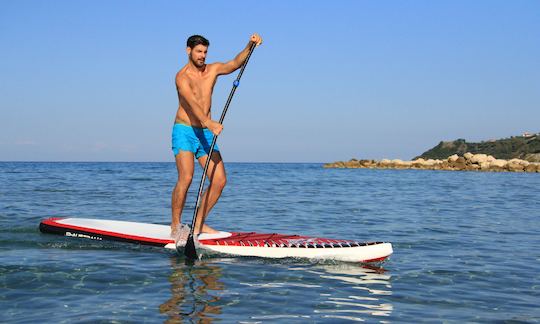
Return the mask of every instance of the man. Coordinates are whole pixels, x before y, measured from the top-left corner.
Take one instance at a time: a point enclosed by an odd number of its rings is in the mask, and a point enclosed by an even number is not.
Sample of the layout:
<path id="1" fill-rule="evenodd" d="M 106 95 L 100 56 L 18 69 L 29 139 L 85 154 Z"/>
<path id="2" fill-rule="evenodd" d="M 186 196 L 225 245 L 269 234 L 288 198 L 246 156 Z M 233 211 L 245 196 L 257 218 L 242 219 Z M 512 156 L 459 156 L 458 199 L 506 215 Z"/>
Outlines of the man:
<path id="1" fill-rule="evenodd" d="M 188 63 L 176 74 L 176 85 L 179 101 L 179 105 L 172 134 L 172 148 L 175 158 L 178 174 L 178 179 L 172 194 L 172 212 L 171 235 L 175 238 L 180 230 L 180 220 L 186 197 L 194 172 L 194 157 L 198 160 L 199 164 L 204 168 L 212 140 L 214 135 L 219 135 L 224 128 L 221 124 L 211 119 L 211 100 L 213 89 L 218 76 L 229 74 L 240 68 L 247 57 L 252 43 L 258 45 L 262 44 L 262 38 L 257 34 L 253 34 L 245 48 L 231 61 L 224 63 L 205 64 L 209 42 L 203 36 L 195 35 L 188 38 L 186 51 L 188 56 Z M 219 198 L 226 183 L 226 174 L 218 146 L 215 145 L 207 173 L 210 183 L 202 198 L 200 208 L 197 215 L 194 230 L 194 234 L 205 233 L 216 233 L 217 231 L 204 224 L 205 219 Z"/>

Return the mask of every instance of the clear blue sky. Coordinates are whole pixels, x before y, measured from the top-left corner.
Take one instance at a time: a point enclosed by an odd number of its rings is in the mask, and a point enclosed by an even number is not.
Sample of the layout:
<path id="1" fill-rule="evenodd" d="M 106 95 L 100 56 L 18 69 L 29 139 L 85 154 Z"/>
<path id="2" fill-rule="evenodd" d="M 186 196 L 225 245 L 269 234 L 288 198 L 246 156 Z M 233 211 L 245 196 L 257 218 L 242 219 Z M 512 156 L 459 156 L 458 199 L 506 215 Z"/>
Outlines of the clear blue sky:
<path id="1" fill-rule="evenodd" d="M 186 63 L 185 39 L 192 34 L 204 34 L 210 41 L 208 62 L 229 60 L 244 47 L 251 33 L 259 32 L 265 43 L 255 51 L 224 123 L 225 129 L 218 142 L 226 161 L 324 162 L 357 158 L 393 158 L 410 159 L 444 140 L 465 139 L 475 141 L 519 135 L 525 131 L 540 132 L 540 0 L 503 1 L 210 1 L 54 1 L 0 0 L 0 161 L 173 161 L 170 145 L 170 133 L 177 106 L 174 79 L 176 71 Z M 219 79 L 213 98 L 213 115 L 218 119 L 236 74 Z"/>

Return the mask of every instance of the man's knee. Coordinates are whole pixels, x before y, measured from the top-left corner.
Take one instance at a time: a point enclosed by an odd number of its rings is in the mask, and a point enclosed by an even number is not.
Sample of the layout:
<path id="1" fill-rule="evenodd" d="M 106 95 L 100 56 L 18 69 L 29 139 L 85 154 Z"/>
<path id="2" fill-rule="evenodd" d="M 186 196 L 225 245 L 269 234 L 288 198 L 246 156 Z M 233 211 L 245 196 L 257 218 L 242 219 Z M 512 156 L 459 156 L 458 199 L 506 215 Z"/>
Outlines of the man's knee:
<path id="1" fill-rule="evenodd" d="M 217 189 L 223 190 L 223 189 L 225 186 L 227 181 L 226 176 L 222 175 L 224 176 L 215 176 L 212 180 L 212 186 L 213 186 Z"/>
<path id="2" fill-rule="evenodd" d="M 189 187 L 191 184 L 193 176 L 192 174 L 180 174 L 178 177 L 177 186 L 179 186 L 183 188 Z"/>

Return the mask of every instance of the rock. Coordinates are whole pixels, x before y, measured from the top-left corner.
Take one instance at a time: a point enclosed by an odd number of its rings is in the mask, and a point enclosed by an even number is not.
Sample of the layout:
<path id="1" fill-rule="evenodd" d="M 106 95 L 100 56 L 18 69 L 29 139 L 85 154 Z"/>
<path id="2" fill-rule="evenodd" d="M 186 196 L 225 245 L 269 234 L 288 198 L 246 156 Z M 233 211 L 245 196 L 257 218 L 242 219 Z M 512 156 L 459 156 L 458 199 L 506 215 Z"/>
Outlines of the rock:
<path id="1" fill-rule="evenodd" d="M 352 159 L 346 162 L 339 161 L 332 163 L 327 163 L 322 166 L 325 168 L 381 168 L 386 169 L 390 168 L 397 169 L 419 169 L 442 170 L 458 170 L 504 172 L 504 171 L 521 172 L 536 172 L 540 173 L 540 163 L 523 160 L 515 158 L 508 161 L 501 159 L 497 159 L 490 155 L 466 153 L 464 156 L 453 155 L 444 160 L 432 159 L 425 160 L 421 158 L 413 161 L 405 161 L 398 159 L 383 159 L 379 161 L 373 160 L 365 160 Z"/>
<path id="2" fill-rule="evenodd" d="M 338 168 L 338 166 L 339 162 L 335 162 L 333 163 L 327 163 L 322 166 L 325 168 Z"/>
<path id="3" fill-rule="evenodd" d="M 384 159 L 382 160 L 378 163 L 378 167 L 385 168 L 393 167 L 392 166 L 392 161 L 388 159 Z"/>
<path id="4" fill-rule="evenodd" d="M 374 167 L 376 163 L 374 160 L 367 160 L 363 159 L 365 160 L 360 160 L 359 163 L 362 167 L 367 167 L 365 168 Z"/>
<path id="5" fill-rule="evenodd" d="M 485 170 L 486 171 L 490 169 L 491 165 L 491 163 L 487 161 L 482 161 L 484 162 L 480 162 L 479 165 L 481 170 Z"/>
<path id="6" fill-rule="evenodd" d="M 470 159 L 471 162 L 473 163 L 480 164 L 484 162 L 487 162 L 487 158 L 488 158 L 486 154 L 474 154 Z"/>
<path id="7" fill-rule="evenodd" d="M 351 160 L 349 161 L 344 163 L 344 166 L 347 168 L 356 168 L 360 167 L 360 165 L 357 160 Z"/>
<path id="8" fill-rule="evenodd" d="M 499 159 L 495 159 L 495 160 L 490 162 L 492 167 L 505 168 L 508 162 L 505 160 Z"/>
<path id="9" fill-rule="evenodd" d="M 511 159 L 513 160 L 509 160 L 506 166 L 506 167 L 509 171 L 518 172 L 523 172 L 524 170 L 524 165 L 518 162 L 522 161 L 518 159 Z"/>
<path id="10" fill-rule="evenodd" d="M 465 170 L 467 168 L 467 164 L 463 163 L 456 163 L 452 165 L 452 168 L 455 170 Z"/>
<path id="11" fill-rule="evenodd" d="M 442 162 L 440 163 L 436 163 L 430 167 L 430 169 L 435 170 L 441 170 L 446 169 L 442 166 Z M 447 163 L 446 160 L 445 163 Z"/>
<path id="12" fill-rule="evenodd" d="M 530 162 L 519 159 L 515 159 L 517 158 L 513 159 L 512 159 L 508 161 L 509 165 L 510 163 L 513 164 L 517 164 L 521 165 L 525 167 L 529 165 L 530 163 Z"/>
<path id="13" fill-rule="evenodd" d="M 401 169 L 408 168 L 409 166 L 403 161 L 399 159 L 395 159 L 391 161 L 391 162 L 394 167 L 394 168 Z"/>
<path id="14" fill-rule="evenodd" d="M 449 168 L 453 170 L 464 170 L 466 166 L 466 160 L 465 158 L 460 156 L 454 161 L 449 163 Z"/>
<path id="15" fill-rule="evenodd" d="M 453 155 L 448 157 L 447 161 L 450 162 L 456 162 L 458 160 L 459 156 L 456 154 Z"/>
<path id="16" fill-rule="evenodd" d="M 422 158 L 418 158 L 420 159 L 415 159 L 417 160 L 412 161 L 412 164 L 413 168 L 416 168 L 420 169 L 424 168 L 424 166 L 425 160 Z"/>
<path id="17" fill-rule="evenodd" d="M 451 165 L 455 170 L 461 170 L 465 168 L 466 166 L 466 164 L 464 163 L 459 163 L 457 162 Z"/>
<path id="18" fill-rule="evenodd" d="M 475 171 L 480 169 L 480 166 L 476 164 L 468 164 L 465 169 L 471 171 Z"/>
<path id="19" fill-rule="evenodd" d="M 411 161 L 404 161 L 402 162 L 403 166 L 409 167 L 410 168 L 412 166 L 413 162 Z"/>

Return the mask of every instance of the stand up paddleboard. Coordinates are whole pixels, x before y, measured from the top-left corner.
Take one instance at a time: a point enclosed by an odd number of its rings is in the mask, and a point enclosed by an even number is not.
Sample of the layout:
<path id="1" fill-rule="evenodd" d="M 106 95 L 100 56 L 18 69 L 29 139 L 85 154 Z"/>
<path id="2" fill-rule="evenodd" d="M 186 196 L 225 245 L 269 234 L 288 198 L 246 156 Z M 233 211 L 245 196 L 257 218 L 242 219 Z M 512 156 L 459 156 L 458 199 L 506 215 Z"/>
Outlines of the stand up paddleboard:
<path id="1" fill-rule="evenodd" d="M 199 234 L 197 248 L 201 250 L 202 254 L 213 254 L 270 258 L 293 258 L 326 259 L 350 262 L 378 262 L 384 260 L 393 253 L 391 243 L 375 242 L 360 242 L 348 240 L 330 239 L 296 235 L 272 234 L 267 234 L 251 232 L 220 232 L 216 234 Z M 81 218 L 50 218 L 40 222 L 40 231 L 44 233 L 57 234 L 70 237 L 84 238 L 96 240 L 108 240 L 154 246 L 175 250 L 182 254 L 184 246 L 180 244 L 176 245 L 174 240 L 170 235 L 170 226 L 135 222 Z"/>

